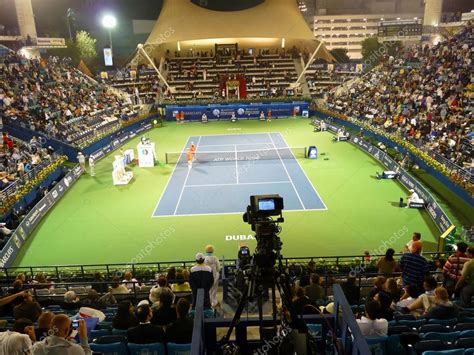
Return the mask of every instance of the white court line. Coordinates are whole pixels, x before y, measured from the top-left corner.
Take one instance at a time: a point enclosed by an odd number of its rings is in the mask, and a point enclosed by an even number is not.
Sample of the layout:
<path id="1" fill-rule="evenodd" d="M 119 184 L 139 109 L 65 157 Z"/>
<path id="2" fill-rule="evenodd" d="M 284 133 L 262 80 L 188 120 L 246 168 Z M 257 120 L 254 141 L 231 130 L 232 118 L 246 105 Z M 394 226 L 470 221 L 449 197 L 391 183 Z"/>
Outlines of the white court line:
<path id="1" fill-rule="evenodd" d="M 248 135 L 252 136 L 259 135 L 264 135 L 268 134 L 266 132 L 258 133 L 252 133 L 246 132 L 248 133 L 235 133 L 219 134 L 201 135 L 201 137 L 205 137 L 220 136 L 231 136 Z M 275 133 L 277 132 L 273 132 L 271 133 Z"/>
<path id="2" fill-rule="evenodd" d="M 237 147 L 237 146 L 238 145 L 234 145 L 235 151 L 235 162 L 236 172 L 235 170 L 236 174 L 236 180 L 237 184 L 239 184 L 239 180 L 238 165 Z"/>
<path id="3" fill-rule="evenodd" d="M 268 135 L 276 151 L 280 161 L 291 183 L 293 187 L 294 191 L 295 191 L 303 209 L 305 209 L 305 207 L 297 190 L 286 167 L 275 144 L 272 137 L 270 133 L 268 133 Z"/>
<path id="4" fill-rule="evenodd" d="M 213 147 L 230 146 L 245 146 L 264 145 L 271 145 L 271 142 L 260 143 L 260 142 L 258 143 L 250 143 L 232 144 L 211 144 L 201 145 L 201 147 Z"/>
<path id="5" fill-rule="evenodd" d="M 152 218 L 156 217 L 155 214 L 160 202 L 161 202 L 162 198 L 166 192 L 168 186 L 175 172 L 177 166 L 181 157 L 176 161 L 176 162 L 172 172 L 169 178 L 161 195 L 152 213 Z M 182 150 L 183 151 L 185 150 L 189 142 L 190 142 L 191 136 L 188 136 L 188 138 Z"/>
<path id="6" fill-rule="evenodd" d="M 290 181 L 274 181 L 270 182 L 258 182 L 238 183 L 233 183 L 213 184 L 195 184 L 187 185 L 184 187 L 213 187 L 226 186 L 255 185 L 262 185 L 267 184 L 265 185 L 274 184 L 287 184 L 292 182 Z"/>
<path id="7" fill-rule="evenodd" d="M 177 210 L 179 206 L 183 193 L 188 179 L 189 177 L 190 172 L 192 168 L 189 168 L 188 166 L 188 172 L 187 172 L 185 180 L 183 185 L 177 202 L 176 207 L 174 211 L 174 215 L 176 215 Z M 197 151 L 198 146 L 199 148 L 199 143 L 201 139 L 201 136 L 199 136 L 198 141 L 196 145 L 196 153 Z"/>
<path id="8" fill-rule="evenodd" d="M 298 160 L 294 155 L 292 151 L 288 146 L 284 138 L 280 132 L 277 132 L 275 133 L 279 134 L 282 140 L 288 148 L 288 149 L 296 162 L 305 176 L 308 182 L 324 206 L 324 210 L 328 210 L 328 209 L 323 200 L 307 175 L 305 171 Z"/>
<path id="9" fill-rule="evenodd" d="M 188 214 L 168 215 L 162 215 L 154 216 L 154 218 L 179 217 L 183 217 L 204 216 L 208 216 L 229 215 L 237 215 L 241 216 L 243 212 L 217 212 L 215 213 L 204 213 Z M 285 208 L 285 213 L 298 212 L 302 212 L 321 211 L 325 209 L 304 209 L 286 210 Z"/>

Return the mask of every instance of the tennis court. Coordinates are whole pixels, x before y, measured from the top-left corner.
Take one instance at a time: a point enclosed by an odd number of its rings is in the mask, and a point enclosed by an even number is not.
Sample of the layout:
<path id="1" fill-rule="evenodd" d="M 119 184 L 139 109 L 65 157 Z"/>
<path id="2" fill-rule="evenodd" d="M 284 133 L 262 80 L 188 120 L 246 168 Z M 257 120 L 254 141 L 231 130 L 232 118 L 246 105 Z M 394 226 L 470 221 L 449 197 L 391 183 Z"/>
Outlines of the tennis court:
<path id="1" fill-rule="evenodd" d="M 152 216 L 156 217 L 243 213 L 249 203 L 249 195 L 278 194 L 284 198 L 285 211 L 326 210 L 327 208 L 296 159 L 305 157 L 305 147 L 289 147 L 280 133 L 260 133 L 255 134 L 195 136 L 189 137 L 182 151 L 166 153 L 167 164 L 175 164 L 175 168 L 155 209 Z M 196 144 L 197 152 L 192 168 L 188 168 L 186 153 L 192 143 Z"/>

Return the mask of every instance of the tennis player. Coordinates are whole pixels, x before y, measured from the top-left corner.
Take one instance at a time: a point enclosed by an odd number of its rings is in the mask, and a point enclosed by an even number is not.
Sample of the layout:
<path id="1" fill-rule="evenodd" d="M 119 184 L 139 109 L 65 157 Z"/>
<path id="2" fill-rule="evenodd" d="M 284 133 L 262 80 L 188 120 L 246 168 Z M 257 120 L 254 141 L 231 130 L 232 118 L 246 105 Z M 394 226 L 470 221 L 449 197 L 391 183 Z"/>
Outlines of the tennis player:
<path id="1" fill-rule="evenodd" d="M 192 168 L 193 156 L 193 155 L 190 149 L 187 152 L 187 156 L 188 168 L 190 169 Z"/>
<path id="2" fill-rule="evenodd" d="M 189 150 L 191 152 L 192 160 L 193 162 L 195 159 L 196 151 L 196 147 L 193 142 L 191 142 Z"/>

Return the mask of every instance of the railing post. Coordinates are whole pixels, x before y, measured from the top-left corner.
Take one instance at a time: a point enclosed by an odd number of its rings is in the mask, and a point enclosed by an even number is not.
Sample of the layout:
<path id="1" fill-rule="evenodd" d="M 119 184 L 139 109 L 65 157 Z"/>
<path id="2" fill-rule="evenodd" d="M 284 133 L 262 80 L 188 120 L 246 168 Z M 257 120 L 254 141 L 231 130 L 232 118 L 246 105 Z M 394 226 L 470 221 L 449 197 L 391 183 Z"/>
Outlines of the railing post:
<path id="1" fill-rule="evenodd" d="M 203 332 L 204 330 L 204 289 L 200 288 L 197 292 L 197 296 L 195 306 L 195 310 L 194 321 L 191 346 L 191 355 L 200 355 L 204 354 Z"/>

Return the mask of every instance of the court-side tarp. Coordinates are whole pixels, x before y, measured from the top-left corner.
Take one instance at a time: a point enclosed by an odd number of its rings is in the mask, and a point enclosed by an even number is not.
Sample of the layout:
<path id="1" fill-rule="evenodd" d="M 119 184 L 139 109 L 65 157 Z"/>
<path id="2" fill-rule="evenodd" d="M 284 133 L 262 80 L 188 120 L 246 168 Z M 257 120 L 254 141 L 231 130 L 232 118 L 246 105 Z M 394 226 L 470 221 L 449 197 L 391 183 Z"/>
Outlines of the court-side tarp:
<path id="1" fill-rule="evenodd" d="M 176 112 L 184 112 L 185 120 L 201 120 L 202 115 L 205 113 L 209 120 L 227 120 L 231 118 L 233 113 L 239 119 L 254 119 L 259 118 L 262 110 L 266 118 L 269 110 L 271 110 L 272 118 L 296 116 L 301 116 L 303 111 L 307 111 L 309 106 L 308 102 L 301 101 L 297 101 L 289 103 L 257 103 L 243 104 L 213 105 L 166 105 L 166 120 L 174 120 Z"/>

